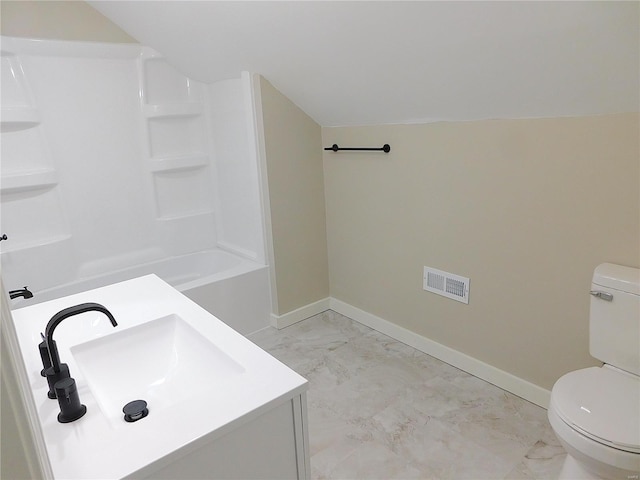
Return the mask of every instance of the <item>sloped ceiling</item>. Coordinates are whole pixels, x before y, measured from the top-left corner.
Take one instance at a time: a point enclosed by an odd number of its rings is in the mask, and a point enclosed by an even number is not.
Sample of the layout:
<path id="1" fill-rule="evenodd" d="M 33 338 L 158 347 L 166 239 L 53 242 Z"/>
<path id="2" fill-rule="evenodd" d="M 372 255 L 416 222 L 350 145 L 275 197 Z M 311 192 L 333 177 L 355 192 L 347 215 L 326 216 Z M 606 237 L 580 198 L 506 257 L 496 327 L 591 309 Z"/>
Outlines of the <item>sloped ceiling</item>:
<path id="1" fill-rule="evenodd" d="M 275 2 L 214 1 L 92 1 L 88 2 L 139 41 L 163 53 L 178 68 L 191 77 L 208 82 L 238 77 L 242 70 L 260 73 L 322 126 L 470 120 L 492 118 L 569 116 L 638 111 L 640 100 L 640 2 L 478 2 L 365 1 L 345 2 L 321 1 Z"/>

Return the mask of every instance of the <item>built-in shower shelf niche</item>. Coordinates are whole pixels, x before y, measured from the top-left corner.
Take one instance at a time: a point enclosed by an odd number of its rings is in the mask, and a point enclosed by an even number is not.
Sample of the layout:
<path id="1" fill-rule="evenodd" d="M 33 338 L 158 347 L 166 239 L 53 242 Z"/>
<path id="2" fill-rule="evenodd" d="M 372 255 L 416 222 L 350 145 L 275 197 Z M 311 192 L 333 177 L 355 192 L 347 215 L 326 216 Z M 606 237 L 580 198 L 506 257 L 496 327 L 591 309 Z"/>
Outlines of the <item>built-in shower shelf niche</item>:
<path id="1" fill-rule="evenodd" d="M 23 69 L 21 57 L 15 53 L 4 49 L 0 58 L 2 86 L 1 90 L 0 129 L 2 136 L 2 174 L 0 178 L 0 188 L 3 194 L 25 192 L 44 189 L 57 184 L 57 175 L 52 165 L 52 161 L 41 128 L 33 128 L 41 125 L 41 116 L 28 80 Z M 7 46 L 12 46 L 13 42 L 8 38 Z"/>
<path id="2" fill-rule="evenodd" d="M 38 110 L 32 93 L 23 70 L 21 60 L 15 53 L 3 50 L 0 58 L 1 80 L 1 89 L 0 102 L 2 106 L 0 110 L 0 129 L 2 133 L 24 130 L 38 125 L 41 121 L 40 114 Z"/>
<path id="3" fill-rule="evenodd" d="M 187 77 L 174 68 L 159 53 L 145 47 L 139 60 L 141 113 L 147 137 L 147 155 L 146 164 L 153 190 L 158 235 L 166 251 L 176 254 L 212 248 L 216 245 L 216 224 L 213 206 L 211 153 L 207 130 L 209 113 L 205 85 Z M 179 244 L 181 251 L 174 251 Z"/>
<path id="4" fill-rule="evenodd" d="M 180 254 L 186 252 L 194 252 L 212 249 L 217 246 L 216 237 L 215 217 L 214 212 L 206 212 L 197 214 L 159 218 L 156 221 L 157 230 L 159 237 L 159 241 L 164 247 L 165 251 L 176 254 Z M 180 251 L 175 251 L 176 245 L 180 245 Z"/>
<path id="5" fill-rule="evenodd" d="M 24 41 L 3 38 L 3 50 L 0 60 L 2 86 L 1 90 L 0 127 L 2 134 L 2 171 L 0 175 L 0 191 L 2 195 L 2 228 L 9 238 L 1 243 L 3 269 L 11 273 L 7 276 L 14 282 L 25 272 L 41 272 L 42 256 L 31 254 L 35 251 L 67 251 L 71 237 L 67 222 L 62 210 L 59 193 L 55 187 L 58 186 L 58 176 L 53 160 L 36 98 L 30 86 L 35 79 L 26 75 L 23 66 L 24 57 L 29 58 L 29 54 L 21 51 Z M 26 284 L 33 285 L 35 278 L 25 279 L 31 282 Z M 56 269 L 65 269 L 54 261 Z"/>
<path id="6" fill-rule="evenodd" d="M 154 117 L 148 119 L 149 142 L 150 156 L 155 159 L 188 155 L 201 154 L 206 150 L 206 139 L 204 133 L 204 126 L 202 117 L 198 116 L 175 117 Z"/>
<path id="7" fill-rule="evenodd" d="M 210 194 L 210 176 L 207 168 L 193 168 L 154 172 L 153 179 L 154 183 L 158 218 L 167 219 L 211 213 L 213 209 L 213 204 Z"/>
<path id="8" fill-rule="evenodd" d="M 9 132 L 2 132 L 1 138 L 2 175 L 19 175 L 34 172 L 53 171 L 55 166 L 50 147 L 46 134 L 44 124 L 41 124 L 35 128 L 16 130 Z"/>
<path id="9" fill-rule="evenodd" d="M 200 211 L 202 212 L 184 213 L 166 214 L 158 217 L 157 221 L 167 224 L 173 223 L 174 224 L 184 219 L 194 219 L 196 224 L 203 218 L 213 217 L 214 213 L 213 211 Z M 202 228 L 199 225 L 198 228 Z"/>
<path id="10" fill-rule="evenodd" d="M 69 229 L 66 217 L 61 208 L 58 189 L 39 183 L 45 181 L 41 176 L 39 180 L 37 175 L 31 176 L 9 176 L 9 185 L 4 184 L 7 177 L 2 177 L 2 231 L 8 235 L 9 240 L 2 242 L 2 250 L 8 249 L 13 250 L 27 248 L 49 244 L 67 238 L 71 233 Z M 46 172 L 44 178 L 54 179 Z"/>
<path id="11" fill-rule="evenodd" d="M 4 133 L 18 131 L 34 127 L 40 124 L 40 115 L 37 109 L 33 107 L 22 106 L 8 107 L 3 106 L 0 112 L 0 132 Z"/>
<path id="12" fill-rule="evenodd" d="M 54 186 L 58 183 L 58 176 L 56 170 L 52 169 L 44 169 L 36 171 L 31 171 L 22 173 L 4 174 L 0 177 L 0 190 L 3 194 L 33 191 L 50 188 Z"/>
<path id="13" fill-rule="evenodd" d="M 202 155 L 195 154 L 197 155 L 188 155 L 171 157 L 159 158 L 148 161 L 149 169 L 152 172 L 165 172 L 204 168 L 209 165 L 209 159 L 208 155 L 200 154 Z"/>
<path id="14" fill-rule="evenodd" d="M 199 82 L 195 82 L 181 73 L 172 66 L 161 56 L 156 53 L 150 53 L 150 50 L 146 50 L 143 54 L 142 72 L 144 80 L 143 84 L 144 92 L 144 103 L 148 105 L 182 104 L 187 103 L 198 103 L 202 101 L 202 86 Z"/>
<path id="15" fill-rule="evenodd" d="M 203 106 L 199 103 L 185 103 L 181 104 L 143 105 L 143 114 L 148 118 L 160 118 L 183 117 L 192 117 L 201 115 L 203 112 Z"/>

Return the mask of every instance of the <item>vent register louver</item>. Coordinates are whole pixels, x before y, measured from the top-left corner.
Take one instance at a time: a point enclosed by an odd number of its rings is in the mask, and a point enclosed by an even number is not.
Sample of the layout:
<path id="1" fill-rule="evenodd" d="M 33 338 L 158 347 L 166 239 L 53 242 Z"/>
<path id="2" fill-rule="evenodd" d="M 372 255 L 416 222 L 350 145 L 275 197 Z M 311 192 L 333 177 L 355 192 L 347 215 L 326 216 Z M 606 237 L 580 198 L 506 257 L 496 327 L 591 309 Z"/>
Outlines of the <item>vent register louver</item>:
<path id="1" fill-rule="evenodd" d="M 453 274 L 429 267 L 424 267 L 423 282 L 423 289 L 430 292 L 467 304 L 469 303 L 469 289 L 470 279 L 468 278 Z"/>

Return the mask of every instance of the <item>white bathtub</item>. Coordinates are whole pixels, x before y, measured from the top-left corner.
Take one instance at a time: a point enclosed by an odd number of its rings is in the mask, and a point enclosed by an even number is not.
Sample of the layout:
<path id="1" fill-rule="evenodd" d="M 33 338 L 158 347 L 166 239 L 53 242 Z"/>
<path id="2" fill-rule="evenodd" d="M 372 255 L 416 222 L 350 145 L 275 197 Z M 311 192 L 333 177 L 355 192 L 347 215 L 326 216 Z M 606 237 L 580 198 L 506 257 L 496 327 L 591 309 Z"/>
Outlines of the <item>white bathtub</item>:
<path id="1" fill-rule="evenodd" d="M 34 296 L 30 299 L 11 300 L 12 309 L 20 308 L 42 302 L 150 274 L 155 274 L 240 333 L 245 335 L 269 326 L 270 309 L 270 299 L 268 267 L 221 250 L 216 249 L 189 254 L 143 264 L 98 276 L 83 278 L 76 281 L 41 291 L 33 291 Z"/>

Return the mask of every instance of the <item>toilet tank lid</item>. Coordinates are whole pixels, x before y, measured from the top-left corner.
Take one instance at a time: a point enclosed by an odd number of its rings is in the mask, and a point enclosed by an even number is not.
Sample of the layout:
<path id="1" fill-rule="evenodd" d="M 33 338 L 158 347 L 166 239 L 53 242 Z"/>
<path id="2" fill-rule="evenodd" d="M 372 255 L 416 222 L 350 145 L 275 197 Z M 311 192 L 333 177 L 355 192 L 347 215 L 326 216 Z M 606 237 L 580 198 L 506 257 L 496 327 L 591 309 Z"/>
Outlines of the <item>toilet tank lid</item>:
<path id="1" fill-rule="evenodd" d="M 614 289 L 633 294 L 640 295 L 640 269 L 624 266 L 608 263 L 604 263 L 596 267 L 593 276 L 593 283 L 600 286 Z"/>

